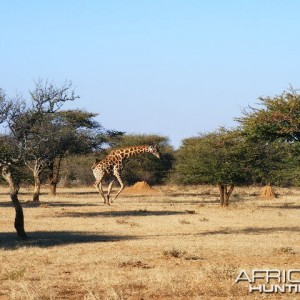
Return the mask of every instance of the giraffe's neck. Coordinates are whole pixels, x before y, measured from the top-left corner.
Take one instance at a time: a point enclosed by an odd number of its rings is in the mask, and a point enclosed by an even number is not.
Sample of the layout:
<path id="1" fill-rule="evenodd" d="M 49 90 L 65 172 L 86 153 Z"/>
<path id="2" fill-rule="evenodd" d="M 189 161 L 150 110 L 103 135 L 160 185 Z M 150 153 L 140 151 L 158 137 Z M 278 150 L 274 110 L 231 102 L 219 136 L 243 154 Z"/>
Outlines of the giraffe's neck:
<path id="1" fill-rule="evenodd" d="M 143 153 L 148 152 L 148 146 L 131 146 L 133 147 L 128 147 L 116 150 L 113 151 L 113 155 L 119 156 L 122 160 L 130 157 L 138 155 Z"/>

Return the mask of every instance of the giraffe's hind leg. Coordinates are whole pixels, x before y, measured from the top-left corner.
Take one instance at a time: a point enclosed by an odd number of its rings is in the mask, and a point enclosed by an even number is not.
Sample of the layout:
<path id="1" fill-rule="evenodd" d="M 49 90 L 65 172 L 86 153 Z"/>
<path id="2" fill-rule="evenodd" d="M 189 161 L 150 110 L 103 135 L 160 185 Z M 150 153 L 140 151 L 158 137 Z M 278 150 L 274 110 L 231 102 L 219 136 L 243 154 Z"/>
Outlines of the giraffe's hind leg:
<path id="1" fill-rule="evenodd" d="M 104 173 L 101 173 L 100 176 L 95 176 L 96 178 L 95 184 L 94 185 L 99 193 L 103 199 L 105 204 L 107 204 L 107 199 L 105 197 L 102 186 L 102 182 L 104 175 Z"/>
<path id="2" fill-rule="evenodd" d="M 112 202 L 117 198 L 124 188 L 125 187 L 119 172 L 120 171 L 114 170 L 114 175 L 117 179 L 120 185 L 120 188 L 117 193 L 114 197 L 112 201 L 110 202 Z"/>

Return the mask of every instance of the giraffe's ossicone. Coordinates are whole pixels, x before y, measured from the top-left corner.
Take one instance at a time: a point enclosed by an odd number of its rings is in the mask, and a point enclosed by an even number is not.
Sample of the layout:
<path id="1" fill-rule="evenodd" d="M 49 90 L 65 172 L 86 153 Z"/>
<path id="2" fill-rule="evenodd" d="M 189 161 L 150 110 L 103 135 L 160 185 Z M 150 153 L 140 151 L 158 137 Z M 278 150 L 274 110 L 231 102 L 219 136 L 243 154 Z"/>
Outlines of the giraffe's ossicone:
<path id="1" fill-rule="evenodd" d="M 104 201 L 104 203 L 109 205 L 117 198 L 124 188 L 124 184 L 120 174 L 123 167 L 123 160 L 132 156 L 144 153 L 150 153 L 160 159 L 160 155 L 156 146 L 157 145 L 143 145 L 141 146 L 137 146 L 127 147 L 111 151 L 104 159 L 100 160 L 96 160 L 92 167 L 93 173 L 96 179 L 95 184 L 96 189 L 98 190 Z M 102 186 L 103 178 L 107 175 L 111 175 L 115 178 L 109 183 L 106 198 Z M 116 177 L 120 185 L 120 189 L 119 189 L 111 202 L 110 201 L 110 194 Z"/>

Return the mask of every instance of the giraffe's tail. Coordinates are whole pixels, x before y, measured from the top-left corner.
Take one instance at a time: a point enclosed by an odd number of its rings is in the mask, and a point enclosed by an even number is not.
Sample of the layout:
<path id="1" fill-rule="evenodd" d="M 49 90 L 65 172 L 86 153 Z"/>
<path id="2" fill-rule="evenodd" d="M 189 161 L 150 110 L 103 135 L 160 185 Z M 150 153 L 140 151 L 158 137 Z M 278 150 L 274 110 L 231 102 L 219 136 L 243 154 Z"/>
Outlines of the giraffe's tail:
<path id="1" fill-rule="evenodd" d="M 95 168 L 98 164 L 100 160 L 101 159 L 95 159 L 95 162 L 94 163 L 91 167 L 92 170 L 95 169 Z"/>

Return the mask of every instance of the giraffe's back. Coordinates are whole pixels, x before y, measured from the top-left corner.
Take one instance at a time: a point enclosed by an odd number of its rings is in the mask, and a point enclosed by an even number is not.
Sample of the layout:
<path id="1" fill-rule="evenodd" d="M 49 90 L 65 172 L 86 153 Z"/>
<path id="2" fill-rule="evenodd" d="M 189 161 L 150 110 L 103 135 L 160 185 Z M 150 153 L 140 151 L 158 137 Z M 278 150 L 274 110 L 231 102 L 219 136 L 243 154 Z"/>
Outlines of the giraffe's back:
<path id="1" fill-rule="evenodd" d="M 116 156 L 111 153 L 103 159 L 94 163 L 92 167 L 94 174 L 99 172 L 103 172 L 109 174 L 113 174 L 113 171 L 115 167 L 121 168 L 121 157 Z"/>

